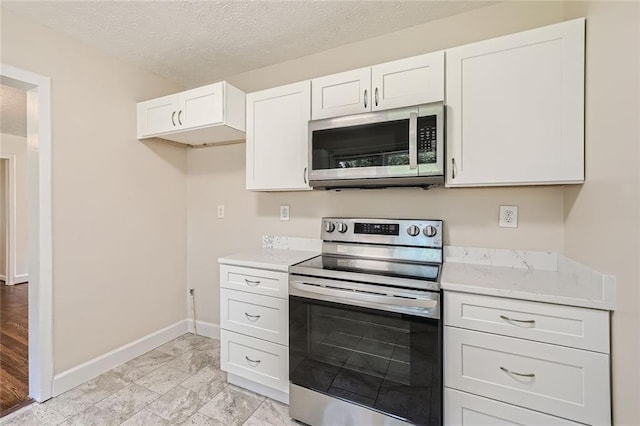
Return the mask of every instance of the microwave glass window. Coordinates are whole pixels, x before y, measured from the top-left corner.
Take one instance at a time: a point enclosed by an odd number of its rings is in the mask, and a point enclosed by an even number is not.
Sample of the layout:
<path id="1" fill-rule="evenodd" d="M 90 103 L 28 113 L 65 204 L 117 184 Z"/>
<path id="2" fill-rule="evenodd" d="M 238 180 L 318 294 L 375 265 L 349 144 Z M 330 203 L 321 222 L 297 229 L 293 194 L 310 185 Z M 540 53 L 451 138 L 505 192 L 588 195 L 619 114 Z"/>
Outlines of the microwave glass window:
<path id="1" fill-rule="evenodd" d="M 319 130 L 313 133 L 312 154 L 314 170 L 340 169 L 351 168 L 395 166 L 405 166 L 410 164 L 409 153 L 409 119 L 399 120 L 333 129 Z M 417 140 L 418 148 L 418 164 L 430 164 L 435 163 L 437 158 L 436 145 L 436 116 L 427 116 L 418 118 Z"/>

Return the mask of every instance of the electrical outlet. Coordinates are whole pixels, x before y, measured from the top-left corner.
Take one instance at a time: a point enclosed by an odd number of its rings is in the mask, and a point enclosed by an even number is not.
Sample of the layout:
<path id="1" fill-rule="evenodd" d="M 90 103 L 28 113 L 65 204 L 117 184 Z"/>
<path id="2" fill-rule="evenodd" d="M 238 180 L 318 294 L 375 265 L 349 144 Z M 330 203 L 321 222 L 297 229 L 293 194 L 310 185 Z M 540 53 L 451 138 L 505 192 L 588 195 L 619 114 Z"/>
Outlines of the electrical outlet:
<path id="1" fill-rule="evenodd" d="M 289 221 L 290 219 L 290 209 L 288 205 L 284 205 L 280 206 L 280 220 L 283 221 Z"/>
<path id="2" fill-rule="evenodd" d="M 517 228 L 518 224 L 518 206 L 500 206 L 499 221 L 499 227 L 513 228 Z"/>
<path id="3" fill-rule="evenodd" d="M 225 206 L 223 205 L 218 205 L 217 208 L 217 218 L 219 219 L 223 219 L 225 216 Z"/>

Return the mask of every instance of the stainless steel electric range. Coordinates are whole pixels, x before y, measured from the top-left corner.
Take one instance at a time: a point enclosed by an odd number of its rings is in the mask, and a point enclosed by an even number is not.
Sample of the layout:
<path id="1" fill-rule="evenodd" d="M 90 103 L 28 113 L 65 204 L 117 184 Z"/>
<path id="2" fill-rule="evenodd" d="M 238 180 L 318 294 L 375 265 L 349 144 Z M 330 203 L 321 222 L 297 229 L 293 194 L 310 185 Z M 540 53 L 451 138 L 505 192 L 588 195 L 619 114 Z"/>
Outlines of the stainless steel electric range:
<path id="1" fill-rule="evenodd" d="M 442 424 L 442 333 L 439 277 L 442 264 L 442 220 L 411 220 L 324 218 L 322 222 L 323 249 L 321 255 L 291 267 L 289 287 L 290 369 L 290 416 L 309 425 L 382 425 L 405 424 L 438 425 Z"/>

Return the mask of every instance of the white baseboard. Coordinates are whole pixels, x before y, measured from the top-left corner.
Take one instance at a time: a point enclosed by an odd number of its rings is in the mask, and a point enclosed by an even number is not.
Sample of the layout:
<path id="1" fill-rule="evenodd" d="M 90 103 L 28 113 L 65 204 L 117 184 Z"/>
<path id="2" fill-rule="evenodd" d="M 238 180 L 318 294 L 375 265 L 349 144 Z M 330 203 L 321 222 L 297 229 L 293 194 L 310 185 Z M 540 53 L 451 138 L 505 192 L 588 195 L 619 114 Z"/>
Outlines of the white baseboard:
<path id="1" fill-rule="evenodd" d="M 188 320 L 182 320 L 165 328 L 152 333 L 137 340 L 127 344 L 54 376 L 53 383 L 53 397 L 57 396 L 116 367 L 141 355 L 163 344 L 180 336 L 188 331 Z M 199 334 L 201 331 L 200 327 L 200 322 L 197 322 Z M 203 323 L 203 329 L 207 329 L 206 325 L 207 323 Z"/>
<path id="2" fill-rule="evenodd" d="M 29 278 L 29 274 L 27 273 L 23 274 L 20 274 L 15 276 L 14 279 L 15 284 L 20 283 L 28 282 Z"/>
<path id="3" fill-rule="evenodd" d="M 220 338 L 220 328 L 218 324 L 196 320 L 197 334 L 203 336 L 219 340 Z M 193 333 L 194 331 L 193 322 L 192 318 L 187 320 L 187 330 Z"/>
<path id="4" fill-rule="evenodd" d="M 1 281 L 5 281 L 6 284 L 6 276 L 4 275 L 0 275 L 0 279 Z"/>

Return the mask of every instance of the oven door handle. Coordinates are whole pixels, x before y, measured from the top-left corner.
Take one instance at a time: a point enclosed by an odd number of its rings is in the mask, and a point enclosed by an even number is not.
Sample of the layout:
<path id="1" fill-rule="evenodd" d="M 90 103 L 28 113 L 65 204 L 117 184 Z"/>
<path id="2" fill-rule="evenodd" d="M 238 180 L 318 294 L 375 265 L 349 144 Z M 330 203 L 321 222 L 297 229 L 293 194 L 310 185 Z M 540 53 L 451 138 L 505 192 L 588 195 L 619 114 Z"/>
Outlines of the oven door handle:
<path id="1" fill-rule="evenodd" d="M 378 295 L 371 294 L 370 292 L 359 291 L 350 289 L 344 289 L 336 287 L 332 288 L 318 285 L 310 284 L 300 281 L 295 281 L 291 280 L 290 285 L 294 288 L 301 291 L 344 299 L 349 299 L 357 301 L 364 301 L 381 305 L 407 307 L 427 309 L 432 309 L 438 307 L 438 301 L 433 299 L 423 299 L 398 296 Z"/>

